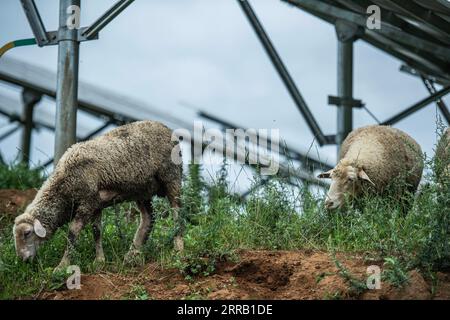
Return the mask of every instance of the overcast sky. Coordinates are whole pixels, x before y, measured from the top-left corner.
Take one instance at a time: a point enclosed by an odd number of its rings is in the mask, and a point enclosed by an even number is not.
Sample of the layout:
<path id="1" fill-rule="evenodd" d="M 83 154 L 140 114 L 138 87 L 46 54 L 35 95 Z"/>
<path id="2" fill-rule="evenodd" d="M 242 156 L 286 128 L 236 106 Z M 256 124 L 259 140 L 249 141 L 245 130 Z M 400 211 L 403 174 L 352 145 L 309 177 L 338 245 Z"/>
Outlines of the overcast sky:
<path id="1" fill-rule="evenodd" d="M 81 43 L 80 80 L 128 96 L 140 99 L 192 122 L 195 114 L 179 103 L 183 101 L 244 127 L 261 128 L 279 128 L 282 137 L 294 148 L 307 151 L 313 139 L 305 123 L 241 10 L 236 0 L 137 0 L 101 32 L 99 40 Z M 327 104 L 327 95 L 336 95 L 336 41 L 334 27 L 279 0 L 253 0 L 251 3 L 321 127 L 326 134 L 334 134 L 336 130 L 336 108 Z M 399 72 L 401 62 L 359 40 L 355 45 L 354 98 L 362 99 L 378 118 L 384 120 L 428 95 L 427 91 L 419 79 Z M 19 39 L 33 37 L 19 0 L 1 0 L 0 5 L 0 44 Z M 431 156 L 435 139 L 436 106 L 432 105 L 395 125 L 416 139 L 427 153 Z M 57 48 L 31 46 L 12 49 L 7 55 L 51 70 L 56 71 Z M 88 25 L 115 2 L 107 0 L 82 1 L 81 26 Z M 43 132 L 34 136 L 32 158 L 35 163 L 46 160 L 53 150 L 52 134 Z M 35 0 L 48 30 L 56 30 L 58 23 L 58 0 Z M 1 153 L 8 160 L 12 160 L 16 154 L 20 133 L 0 142 Z M 354 127 L 375 123 L 364 110 L 354 110 Z M 336 146 L 318 148 L 321 159 L 335 163 Z M 18 91 L 0 83 L 0 94 L 18 96 Z M 6 130 L 6 119 L 0 119 L 0 134 Z M 54 109 L 54 102 L 47 101 L 42 104 Z"/>

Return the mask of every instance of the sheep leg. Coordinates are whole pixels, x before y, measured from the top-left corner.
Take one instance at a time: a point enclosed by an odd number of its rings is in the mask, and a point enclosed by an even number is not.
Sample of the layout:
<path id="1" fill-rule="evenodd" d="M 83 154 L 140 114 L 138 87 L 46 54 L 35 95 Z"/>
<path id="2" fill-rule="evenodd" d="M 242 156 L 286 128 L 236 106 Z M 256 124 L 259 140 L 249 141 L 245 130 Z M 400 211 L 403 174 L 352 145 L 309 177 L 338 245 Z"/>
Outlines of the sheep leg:
<path id="1" fill-rule="evenodd" d="M 128 253 L 127 253 L 125 257 L 125 261 L 129 263 L 133 263 L 135 259 L 141 252 L 142 247 L 147 240 L 153 224 L 154 220 L 152 205 L 151 201 L 140 201 L 136 202 L 140 210 L 140 223 L 134 237 L 133 242 Z"/>
<path id="2" fill-rule="evenodd" d="M 184 243 L 183 239 L 184 227 L 184 222 L 180 214 L 180 185 L 176 183 L 169 183 L 167 186 L 167 197 L 173 209 L 173 214 L 175 225 L 177 231 L 174 240 L 174 247 L 176 251 L 181 252 L 184 250 Z"/>
<path id="3" fill-rule="evenodd" d="M 61 261 L 57 267 L 56 266 L 56 270 L 65 270 L 70 264 L 70 260 L 72 253 L 74 249 L 76 240 L 82 229 L 85 224 L 84 220 L 80 217 L 75 217 L 75 219 L 71 222 L 69 226 L 68 241 L 66 249 Z"/>
<path id="4" fill-rule="evenodd" d="M 105 262 L 105 258 L 102 243 L 102 231 L 101 220 L 102 214 L 101 216 L 101 211 L 100 209 L 97 213 L 96 211 L 93 221 L 92 225 L 93 229 L 93 235 L 95 242 L 96 254 L 95 263 L 99 263 L 102 264 Z"/>

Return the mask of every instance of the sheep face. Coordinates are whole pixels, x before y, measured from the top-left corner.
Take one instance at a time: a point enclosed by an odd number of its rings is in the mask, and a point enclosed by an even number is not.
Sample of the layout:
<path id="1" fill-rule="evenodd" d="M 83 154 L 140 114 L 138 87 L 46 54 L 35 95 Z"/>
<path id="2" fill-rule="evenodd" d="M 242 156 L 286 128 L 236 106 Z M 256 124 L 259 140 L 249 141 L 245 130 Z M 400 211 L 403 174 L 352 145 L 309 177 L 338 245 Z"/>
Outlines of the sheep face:
<path id="1" fill-rule="evenodd" d="M 27 222 L 22 221 L 14 224 L 13 231 L 15 243 L 16 254 L 20 257 L 25 261 L 33 258 L 36 254 L 39 244 L 42 242 L 46 235 L 46 231 L 38 219 L 34 219 L 33 223 Z M 21 217 L 19 215 L 18 219 Z"/>
<path id="2" fill-rule="evenodd" d="M 325 206 L 328 210 L 331 210 L 342 207 L 346 198 L 355 198 L 361 191 L 363 182 L 367 181 L 374 185 L 364 170 L 353 165 L 340 162 L 335 168 L 327 172 L 321 173 L 317 178 L 327 178 L 332 180 L 329 190 L 326 197 Z"/>

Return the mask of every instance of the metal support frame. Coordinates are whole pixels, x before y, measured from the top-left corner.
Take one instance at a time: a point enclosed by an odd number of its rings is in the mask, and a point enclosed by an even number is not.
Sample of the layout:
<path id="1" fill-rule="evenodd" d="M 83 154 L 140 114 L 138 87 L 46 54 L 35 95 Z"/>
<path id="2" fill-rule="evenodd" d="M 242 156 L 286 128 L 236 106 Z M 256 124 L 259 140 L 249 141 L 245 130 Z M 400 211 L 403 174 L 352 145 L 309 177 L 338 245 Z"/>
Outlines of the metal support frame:
<path id="1" fill-rule="evenodd" d="M 114 119 L 110 119 L 98 128 L 94 130 L 87 135 L 83 137 L 79 138 L 77 138 L 77 142 L 81 142 L 86 141 L 90 139 L 99 133 L 110 125 L 116 124 L 115 123 Z M 43 164 L 42 163 L 42 167 L 46 167 L 52 163 L 55 162 L 55 158 L 51 158 L 48 160 Z"/>
<path id="2" fill-rule="evenodd" d="M 438 77 L 440 79 L 444 79 L 441 83 L 449 82 L 445 78 L 446 72 L 444 71 L 448 69 L 447 65 L 441 61 L 437 63 L 436 59 L 428 60 L 429 54 L 417 49 L 416 47 L 407 46 L 391 40 L 384 34 L 377 33 L 366 29 L 364 34 L 360 38 L 375 47 L 386 52 L 400 60 L 404 61 L 411 67 L 434 77 Z M 318 11 L 309 7 L 305 6 L 299 2 L 294 3 L 294 0 L 280 0 L 286 2 L 287 2 L 329 23 L 334 24 L 336 19 L 326 10 L 322 10 Z M 381 19 L 385 22 L 389 21 L 389 19 Z M 414 52 L 414 56 L 407 52 Z M 351 9 L 355 10 L 357 9 L 353 8 Z"/>
<path id="3" fill-rule="evenodd" d="M 21 3 L 28 20 L 31 28 L 36 40 L 37 44 L 41 47 L 49 43 L 49 38 L 35 3 L 34 0 L 21 0 Z"/>
<path id="4" fill-rule="evenodd" d="M 18 125 L 14 127 L 1 135 L 0 136 L 0 141 L 1 141 L 13 134 L 21 128 L 21 127 L 22 126 Z"/>
<path id="5" fill-rule="evenodd" d="M 414 35 L 403 33 L 395 27 L 389 25 L 381 21 L 382 27 L 372 31 L 378 34 L 385 36 L 397 42 L 419 50 L 444 57 L 448 57 L 450 54 L 450 50 L 447 46 L 440 45 L 428 40 L 423 39 Z M 348 22 L 354 23 L 362 27 L 366 27 L 366 17 L 359 14 L 342 9 L 318 0 L 281 0 L 291 4 L 326 15 L 333 15 L 333 16 Z"/>
<path id="6" fill-rule="evenodd" d="M 324 135 L 321 129 L 306 103 L 292 78 L 289 73 L 267 34 L 258 19 L 250 4 L 247 0 L 237 0 L 240 6 L 247 17 L 256 34 L 264 47 L 278 73 L 306 122 L 309 128 L 314 135 L 320 146 L 335 143 L 335 137 Z"/>
<path id="7" fill-rule="evenodd" d="M 21 158 L 21 162 L 28 166 L 31 155 L 31 145 L 33 126 L 33 113 L 35 105 L 41 100 L 42 94 L 36 92 L 25 88 L 22 92 L 23 109 L 22 118 L 23 127 L 22 134 Z"/>
<path id="8" fill-rule="evenodd" d="M 241 199 L 244 199 L 252 193 L 258 189 L 262 187 L 268 183 L 270 179 L 268 178 L 262 178 L 258 183 L 252 186 L 247 190 L 241 194 Z"/>
<path id="9" fill-rule="evenodd" d="M 396 123 L 402 120 L 415 112 L 420 110 L 428 105 L 433 102 L 438 100 L 450 92 L 450 86 L 447 86 L 439 91 L 424 99 L 423 99 L 415 104 L 394 116 L 387 120 L 381 123 L 383 125 L 391 125 Z"/>
<path id="10" fill-rule="evenodd" d="M 417 76 L 424 76 L 445 86 L 441 91 L 429 91 L 433 94 L 380 124 L 385 125 L 391 125 L 405 118 L 434 101 L 438 101 L 450 91 L 448 80 L 444 75 L 448 69 L 448 65 L 445 61 L 449 59 L 450 51 L 441 38 L 428 39 L 426 36 L 429 32 L 420 30 L 420 28 L 409 24 L 400 18 L 390 13 L 384 14 L 385 19 L 381 19 L 382 29 L 369 30 L 365 29 L 359 38 L 385 51 L 408 64 L 402 66 L 401 71 L 407 72 Z M 355 24 L 361 27 L 365 28 L 366 20 L 365 10 L 361 10 L 368 1 L 362 0 L 358 5 L 353 3 L 350 4 L 342 0 L 336 0 L 340 4 L 349 8 L 353 11 L 344 10 L 331 0 L 281 0 L 308 12 L 330 23 L 334 24 L 340 20 Z M 439 105 L 444 117 L 448 116 L 448 109 Z M 419 20 L 430 23 L 426 16 L 421 16 Z M 379 4 L 385 3 L 391 0 L 378 0 Z M 404 33 L 404 25 L 409 26 Z M 441 32 L 441 37 L 448 36 Z M 429 57 L 430 52 L 434 57 Z M 440 56 L 439 60 L 436 56 Z"/>
<path id="11" fill-rule="evenodd" d="M 338 20 L 335 25 L 338 42 L 337 49 L 338 54 L 337 65 L 337 85 L 338 93 L 341 103 L 338 107 L 337 112 L 337 132 L 336 136 L 337 152 L 337 159 L 340 159 L 340 147 L 347 136 L 353 129 L 353 110 L 354 105 L 353 100 L 353 44 L 358 35 L 359 31 L 359 27 L 341 20 Z"/>
<path id="12" fill-rule="evenodd" d="M 34 0 L 21 0 L 22 5 L 37 42 L 39 46 L 58 44 L 58 56 L 56 100 L 55 143 L 55 158 L 57 162 L 64 153 L 72 144 L 76 142 L 76 118 L 78 94 L 78 80 L 79 48 L 80 42 L 90 40 L 97 39 L 100 31 L 119 14 L 135 0 L 121 0 L 117 3 L 98 19 L 89 27 L 81 28 L 69 28 L 67 22 L 73 13 L 69 10 L 71 6 L 75 6 L 80 7 L 80 0 L 60 0 L 59 15 L 59 31 L 47 32 L 45 28 L 36 6 Z"/>
<path id="13" fill-rule="evenodd" d="M 78 29 L 69 29 L 67 25 L 67 20 L 71 17 L 67 10 L 69 6 L 80 6 L 80 0 L 61 0 L 59 11 L 59 34 L 61 38 L 58 45 L 57 89 L 56 90 L 56 110 L 55 133 L 55 149 L 54 156 L 57 163 L 64 153 L 70 146 L 76 142 L 76 120 L 78 93 L 78 77 L 79 55 L 79 43 L 77 40 Z"/>
<path id="14" fill-rule="evenodd" d="M 435 74 L 431 75 L 427 73 L 422 70 L 414 68 L 411 66 L 406 64 L 402 64 L 399 70 L 402 72 L 406 73 L 413 76 L 422 78 L 425 77 L 434 83 L 437 84 L 444 86 L 450 84 L 450 81 L 441 77 L 436 76 Z"/>
<path id="15" fill-rule="evenodd" d="M 383 4 L 387 4 L 402 13 L 424 23 L 430 28 L 436 32 L 449 39 L 450 35 L 450 22 L 432 12 L 432 11 L 421 6 L 410 0 L 383 0 L 381 1 L 377 0 L 373 0 L 377 3 Z"/>
<path id="16" fill-rule="evenodd" d="M 89 27 L 81 34 L 88 39 L 92 39 L 94 37 L 110 22 L 131 4 L 135 0 L 121 0 L 114 5 L 100 17 Z"/>
<path id="17" fill-rule="evenodd" d="M 202 156 L 206 147 L 206 143 L 201 146 L 196 147 L 197 145 L 194 140 L 195 139 L 191 139 L 190 144 L 190 164 L 195 164 Z"/>
<path id="18" fill-rule="evenodd" d="M 441 45 L 446 45 L 445 39 L 446 40 L 450 39 L 447 37 L 442 38 L 442 35 L 436 36 L 436 33 L 432 36 L 427 32 L 423 30 L 420 26 L 416 26 L 409 23 L 404 20 L 392 12 L 384 10 L 380 10 L 380 20 L 393 26 L 401 30 L 406 33 L 420 37 L 422 39 L 429 40 Z M 338 2 L 341 6 L 345 7 L 362 14 L 366 15 L 366 11 L 369 6 L 373 4 L 370 0 L 359 0 L 355 2 L 344 0 L 332 0 Z M 330 0 L 327 1 L 331 3 Z"/>
<path id="19" fill-rule="evenodd" d="M 439 99 L 435 101 L 435 102 L 448 125 L 450 125 L 450 112 L 446 105 L 442 99 Z M 434 85 L 433 81 L 422 76 L 422 80 L 425 86 L 431 95 L 436 93 L 437 91 Z"/>
<path id="20" fill-rule="evenodd" d="M 286 145 L 280 146 L 282 154 L 291 159 L 297 160 L 301 162 L 304 167 L 311 171 L 318 169 L 325 171 L 332 169 L 332 166 L 326 163 L 316 159 L 310 157 L 298 151 L 291 148 Z M 247 129 L 242 127 L 219 118 L 219 117 L 212 115 L 203 111 L 198 111 L 197 114 L 200 117 L 212 121 L 221 125 L 224 130 L 229 129 L 241 128 L 245 131 Z M 270 146 L 271 144 L 271 140 L 267 138 L 267 145 Z"/>
<path id="21" fill-rule="evenodd" d="M 112 119 L 104 123 L 103 125 L 91 132 L 87 135 L 84 137 L 80 139 L 78 139 L 78 142 L 86 141 L 90 139 L 96 135 L 98 134 L 109 126 L 115 123 L 114 122 Z"/>

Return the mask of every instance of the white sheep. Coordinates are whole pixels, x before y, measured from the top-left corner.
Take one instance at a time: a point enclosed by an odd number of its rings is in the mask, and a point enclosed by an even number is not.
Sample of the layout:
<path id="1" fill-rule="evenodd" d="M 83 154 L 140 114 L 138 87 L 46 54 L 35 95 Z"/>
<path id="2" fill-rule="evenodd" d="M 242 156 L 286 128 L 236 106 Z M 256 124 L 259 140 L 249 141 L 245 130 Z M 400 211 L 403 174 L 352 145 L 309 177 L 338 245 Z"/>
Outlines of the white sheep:
<path id="1" fill-rule="evenodd" d="M 64 268 L 70 264 L 70 257 L 77 237 L 84 226 L 91 222 L 93 226 L 93 233 L 96 244 L 96 260 L 102 263 L 105 259 L 102 246 L 101 227 L 101 216 L 103 208 L 126 201 L 135 201 L 141 212 L 141 219 L 132 244 L 127 255 L 129 261 L 139 253 L 149 234 L 154 220 L 151 201 L 154 195 L 167 196 L 175 212 L 174 216 L 177 220 L 180 200 L 182 168 L 180 158 L 174 159 L 172 154 L 181 157 L 178 141 L 172 141 L 172 131 L 161 123 L 153 121 L 140 121 L 119 127 L 92 140 L 76 144 L 67 150 L 57 164 L 52 174 L 42 186 L 33 201 L 26 209 L 24 213 L 16 218 L 13 230 L 17 254 L 25 260 L 34 257 L 39 244 L 53 235 L 58 228 L 70 221 L 67 248 L 58 268 Z M 182 250 L 181 228 L 175 239 L 177 249 Z"/>
<path id="2" fill-rule="evenodd" d="M 400 192 L 415 192 L 420 182 L 424 165 L 421 148 L 414 139 L 400 130 L 387 126 L 376 125 L 363 127 L 352 131 L 344 141 L 341 147 L 340 159 L 336 167 L 327 172 L 321 173 L 318 178 L 330 178 L 332 181 L 326 198 L 325 205 L 327 209 L 335 209 L 343 206 L 346 197 L 355 198 L 359 196 L 365 188 L 379 194 L 383 194 L 388 186 L 395 180 L 400 187 Z"/>

